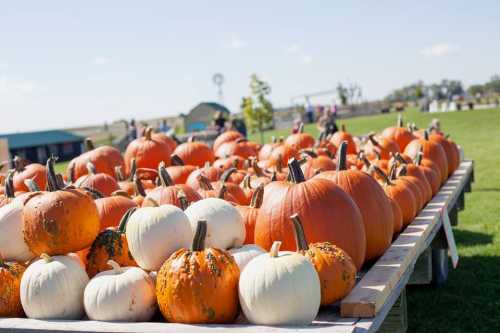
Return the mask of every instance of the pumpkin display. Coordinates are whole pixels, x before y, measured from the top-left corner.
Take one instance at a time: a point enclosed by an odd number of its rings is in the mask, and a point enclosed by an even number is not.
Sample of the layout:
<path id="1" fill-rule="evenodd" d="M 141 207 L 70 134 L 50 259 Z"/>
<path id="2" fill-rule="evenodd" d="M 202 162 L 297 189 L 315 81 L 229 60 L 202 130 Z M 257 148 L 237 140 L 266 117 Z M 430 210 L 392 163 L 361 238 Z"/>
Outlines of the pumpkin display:
<path id="1" fill-rule="evenodd" d="M 45 189 L 47 181 L 46 176 L 46 168 L 42 164 L 34 163 L 25 165 L 25 163 L 16 155 L 13 160 L 14 166 L 13 183 L 13 187 L 15 192 L 21 191 L 25 192 L 29 190 L 24 181 L 31 178 L 37 185 L 41 189 Z"/>
<path id="2" fill-rule="evenodd" d="M 179 249 L 189 246 L 192 236 L 191 226 L 188 218 L 184 212 L 179 208 L 175 206 L 166 204 L 158 207 L 145 207 L 136 209 L 128 218 L 126 225 L 126 237 L 130 252 L 140 268 L 147 270 L 158 270 L 166 259 L 173 253 Z"/>
<path id="3" fill-rule="evenodd" d="M 194 141 L 194 137 L 190 137 L 188 141 L 179 145 L 174 151 L 174 154 L 178 156 L 183 160 L 185 164 L 190 165 L 201 167 L 205 165 L 206 162 L 213 163 L 215 159 L 214 153 L 210 147 L 204 143 L 199 141 Z"/>
<path id="4" fill-rule="evenodd" d="M 22 317 L 24 312 L 22 306 L 20 296 L 20 285 L 22 276 L 25 270 L 24 266 L 15 262 L 7 262 L 0 256 L 0 317 Z"/>
<path id="5" fill-rule="evenodd" d="M 215 152 L 215 156 L 218 158 L 224 158 L 232 156 L 239 156 L 245 159 L 256 156 L 257 152 L 252 144 L 250 144 L 248 140 L 244 138 L 239 138 L 239 139 L 221 144 Z"/>
<path id="6" fill-rule="evenodd" d="M 220 191 L 222 186 L 226 187 L 227 194 L 232 198 L 234 202 L 238 204 L 243 205 L 249 204 L 248 198 L 243 189 L 243 188 L 238 185 L 244 179 L 242 178 L 238 183 L 233 182 L 229 182 L 230 177 L 238 172 L 236 168 L 230 168 L 225 171 L 221 176 L 220 181 L 212 183 L 212 185 L 215 191 Z"/>
<path id="7" fill-rule="evenodd" d="M 425 203 L 431 200 L 433 196 L 432 189 L 425 175 L 420 168 L 416 165 L 412 163 L 407 163 L 399 154 L 395 154 L 396 158 L 401 164 L 405 166 L 405 175 L 408 176 L 417 178 L 419 181 L 419 186 L 425 198 Z"/>
<path id="8" fill-rule="evenodd" d="M 410 130 L 404 126 L 402 116 L 398 115 L 397 125 L 393 127 L 389 127 L 383 130 L 381 134 L 382 137 L 392 140 L 394 140 L 399 147 L 399 151 L 403 152 L 407 144 L 416 138 Z"/>
<path id="9" fill-rule="evenodd" d="M 276 137 L 273 136 L 270 143 L 267 143 L 262 146 L 258 153 L 258 159 L 264 161 L 268 159 L 271 155 L 272 151 L 278 146 L 282 145 L 284 142 L 284 138 L 280 138 L 279 142 Z"/>
<path id="10" fill-rule="evenodd" d="M 186 185 L 190 186 L 193 190 L 200 190 L 199 176 L 202 176 L 208 179 L 209 182 L 214 182 L 220 179 L 221 176 L 224 171 L 222 168 L 218 167 L 212 166 L 211 167 L 209 163 L 205 163 L 204 167 L 194 170 L 188 177 L 186 181 Z"/>
<path id="11" fill-rule="evenodd" d="M 87 164 L 88 173 L 82 176 L 76 180 L 75 185 L 77 187 L 83 188 L 84 187 L 96 190 L 103 194 L 105 196 L 109 196 L 115 191 L 119 190 L 121 188 L 115 178 L 107 174 L 103 173 L 98 173 L 94 165 L 90 161 Z"/>
<path id="12" fill-rule="evenodd" d="M 85 287 L 88 283 L 89 279 L 84 269 L 75 259 L 63 255 L 51 257 L 42 253 L 41 258 L 29 265 L 22 276 L 20 287 L 20 294 L 22 306 L 28 318 L 41 319 L 64 319 L 66 320 L 83 318 L 84 313 L 84 309 L 82 301 Z"/>
<path id="13" fill-rule="evenodd" d="M 302 171 L 306 179 L 309 179 L 316 175 L 317 173 L 330 170 L 335 170 L 336 166 L 334 161 L 330 158 L 326 156 L 318 156 L 315 152 L 311 151 L 303 151 L 303 153 L 306 157 L 306 162 L 301 165 Z"/>
<path id="14" fill-rule="evenodd" d="M 296 247 L 292 224 L 289 217 L 295 213 L 300 214 L 306 236 L 311 242 L 330 242 L 345 250 L 353 259 L 358 269 L 360 269 L 365 259 L 366 247 L 366 237 L 362 216 L 357 205 L 349 195 L 331 181 L 318 177 L 328 172 L 321 173 L 309 180 L 305 180 L 297 160 L 290 160 L 289 167 L 292 181 L 275 181 L 265 185 L 263 203 L 259 211 L 255 227 L 255 243 L 265 249 L 269 249 L 274 241 L 280 240 L 284 249 L 295 251 Z"/>
<path id="15" fill-rule="evenodd" d="M 117 228 L 113 227 L 108 228 L 100 232 L 88 250 L 85 254 L 86 270 L 89 277 L 91 278 L 97 274 L 108 269 L 108 260 L 112 260 L 123 266 L 137 266 L 137 264 L 130 252 L 126 236 L 126 228 L 129 217 L 134 212 L 136 208 L 129 208 L 123 216 Z"/>
<path id="16" fill-rule="evenodd" d="M 383 137 L 376 139 L 374 132 L 368 135 L 369 142 L 364 146 L 365 153 L 370 159 L 376 156 L 380 159 L 385 160 L 389 160 L 392 154 L 400 153 L 400 150 L 398 145 L 394 140 Z"/>
<path id="17" fill-rule="evenodd" d="M 347 170 L 345 161 L 347 148 L 347 141 L 340 144 L 338 153 L 337 170 L 320 173 L 315 177 L 325 178 L 335 183 L 351 197 L 359 208 L 361 213 L 366 233 L 366 260 L 372 260 L 381 256 L 391 244 L 393 235 L 393 221 L 392 208 L 390 203 L 382 188 L 374 178 L 363 172 L 356 169 Z M 350 254 L 347 247 L 334 243 L 345 250 Z M 301 218 L 304 215 L 300 214 Z"/>
<path id="18" fill-rule="evenodd" d="M 118 226 L 122 217 L 129 209 L 133 207 L 137 207 L 137 204 L 127 195 L 122 194 L 118 190 L 111 195 L 112 196 L 99 198 L 94 201 L 96 205 L 99 216 L 100 222 L 100 231 L 104 230 L 109 227 L 114 227 Z"/>
<path id="19" fill-rule="evenodd" d="M 132 159 L 135 159 L 137 168 L 143 168 L 156 169 L 159 164 L 163 161 L 166 165 L 170 165 L 170 157 L 172 153 L 171 147 L 161 139 L 159 139 L 152 135 L 152 129 L 148 127 L 144 132 L 144 136 L 136 139 L 129 143 L 125 152 L 124 157 L 127 173 L 130 174 Z"/>
<path id="20" fill-rule="evenodd" d="M 69 162 L 67 169 L 67 179 L 71 182 L 73 182 L 84 175 L 88 173 L 87 163 L 92 163 L 95 167 L 97 173 L 104 173 L 111 176 L 115 176 L 115 170 L 117 166 L 121 168 L 125 166 L 124 160 L 119 150 L 113 147 L 107 145 L 101 146 L 96 148 L 91 139 L 87 138 L 84 140 L 86 152 L 76 157 Z"/>
<path id="21" fill-rule="evenodd" d="M 347 154 L 352 154 L 356 155 L 357 153 L 356 143 L 354 141 L 353 137 L 346 129 L 345 124 L 341 124 L 341 130 L 334 133 L 331 138 L 330 141 L 332 143 L 337 147 L 337 151 L 343 141 L 347 142 Z"/>
<path id="22" fill-rule="evenodd" d="M 353 261 L 345 251 L 329 242 L 325 242 L 308 244 L 305 235 L 303 227 L 298 214 L 292 214 L 291 218 L 294 227 L 298 252 L 306 257 L 313 265 L 318 274 L 321 288 L 321 305 L 327 305 L 335 302 L 346 296 L 353 288 L 355 284 L 357 270 Z"/>
<path id="23" fill-rule="evenodd" d="M 224 158 L 220 158 L 214 161 L 213 166 L 220 169 L 224 170 L 224 171 L 232 167 L 234 167 L 238 169 L 243 169 L 245 165 L 245 159 L 239 156 L 233 155 L 234 156 L 229 156 Z"/>
<path id="24" fill-rule="evenodd" d="M 334 157 L 337 151 L 337 147 L 331 142 L 329 136 L 327 136 L 325 131 L 322 131 L 319 136 L 317 141 L 314 146 L 314 150 L 318 155 L 322 156 L 326 156 L 331 158 L 335 158 Z"/>
<path id="25" fill-rule="evenodd" d="M 272 245 L 269 253 L 262 254 L 249 262 L 241 274 L 239 282 L 239 298 L 242 310 L 249 322 L 258 325 L 309 325 L 317 315 L 321 301 L 321 290 L 319 277 L 312 263 L 305 257 L 297 253 L 284 251 L 279 251 L 281 242 L 277 241 Z"/>
<path id="26" fill-rule="evenodd" d="M 235 319 L 238 313 L 238 282 L 240 271 L 233 257 L 226 251 L 216 248 L 210 247 L 204 243 L 208 226 L 204 220 L 197 223 L 191 247 L 178 250 L 163 264 L 157 275 L 156 291 L 159 308 L 165 319 L 170 322 L 191 324 L 230 323 Z"/>
<path id="27" fill-rule="evenodd" d="M 152 137 L 155 139 L 162 141 L 168 145 L 170 149 L 170 151 L 174 151 L 177 146 L 177 142 L 175 139 L 168 135 L 164 133 L 159 132 L 157 133 L 152 133 Z"/>
<path id="28" fill-rule="evenodd" d="M 174 184 L 185 184 L 189 176 L 197 167 L 190 165 L 186 165 L 182 159 L 176 155 L 171 155 L 171 162 L 173 164 L 166 169 L 172 180 Z"/>
<path id="29" fill-rule="evenodd" d="M 85 311 L 89 319 L 103 321 L 125 321 L 129 322 L 150 320 L 154 314 L 156 309 L 156 303 L 155 288 L 153 280 L 145 271 L 137 267 L 122 267 L 112 259 L 107 262 L 113 268 L 100 273 L 90 280 L 85 288 L 83 298 Z"/>
<path id="30" fill-rule="evenodd" d="M 436 163 L 439 168 L 441 175 L 441 185 L 447 180 L 448 176 L 448 163 L 446 153 L 441 144 L 436 142 L 429 139 L 429 134 L 426 130 L 423 138 L 414 140 L 409 143 L 405 149 L 404 153 L 414 160 L 421 150 L 423 154 L 423 157 L 431 160 Z"/>
<path id="31" fill-rule="evenodd" d="M 240 213 L 242 217 L 245 226 L 246 234 L 244 244 L 254 244 L 254 234 L 255 224 L 257 219 L 258 213 L 263 201 L 264 189 L 264 185 L 261 183 L 253 193 L 251 199 L 249 206 L 241 205 L 236 206 Z"/>
<path id="32" fill-rule="evenodd" d="M 414 164 L 418 166 L 425 176 L 431 187 L 432 195 L 436 195 L 439 191 L 441 184 L 441 180 L 439 175 L 437 171 L 434 169 L 428 166 L 426 166 L 422 164 L 423 154 L 419 153 L 415 159 Z"/>
<path id="33" fill-rule="evenodd" d="M 253 244 L 246 244 L 240 247 L 229 249 L 229 252 L 233 257 L 241 272 L 242 272 L 246 265 L 254 258 L 266 252 L 262 248 L 257 245 Z"/>
<path id="34" fill-rule="evenodd" d="M 218 136 L 215 140 L 213 144 L 213 151 L 217 151 L 218 149 L 223 143 L 230 142 L 234 141 L 238 139 L 243 138 L 243 135 L 237 131 L 231 130 L 224 132 Z"/>
<path id="35" fill-rule="evenodd" d="M 285 144 L 296 147 L 299 151 L 301 149 L 312 148 L 315 144 L 316 140 L 313 136 L 307 133 L 304 133 L 304 123 L 301 122 L 298 129 L 298 132 L 287 137 L 286 141 L 285 139 Z"/>
<path id="36" fill-rule="evenodd" d="M 225 184 L 221 184 L 221 186 L 216 190 L 213 186 L 214 183 L 210 183 L 203 175 L 199 175 L 198 179 L 200 190 L 199 188 L 198 192 L 203 199 L 212 198 L 218 198 L 223 199 L 230 202 L 236 203 L 236 199 L 232 197 L 232 195 L 227 192 L 227 188 Z"/>
<path id="37" fill-rule="evenodd" d="M 298 150 L 295 146 L 291 146 L 286 144 L 282 144 L 275 148 L 274 148 L 269 157 L 266 161 L 266 167 L 269 168 L 275 167 L 278 171 L 283 166 L 287 165 L 289 159 L 294 158 L 298 158 Z"/>
<path id="38" fill-rule="evenodd" d="M 203 198 L 194 190 L 190 186 L 182 184 L 175 185 L 164 165 L 160 164 L 158 168 L 158 173 L 161 184 L 160 186 L 156 188 L 151 190 L 147 195 L 142 205 L 144 207 L 151 206 L 151 200 L 147 200 L 152 198 L 152 201 L 159 205 L 166 205 L 164 204 L 174 205 L 181 208 L 181 203 L 178 196 L 179 191 L 183 192 L 187 198 L 188 201 L 191 202 L 197 201 Z"/>
<path id="39" fill-rule="evenodd" d="M 237 208 L 227 201 L 217 198 L 208 198 L 192 203 L 185 211 L 185 212 L 191 224 L 192 232 L 196 230 L 198 221 L 206 221 L 208 230 L 205 242 L 207 247 L 219 248 L 225 250 L 243 245 L 246 235 L 245 225 L 242 217 Z"/>
<path id="40" fill-rule="evenodd" d="M 459 153 L 457 148 L 455 144 L 442 135 L 438 134 L 429 134 L 429 140 L 439 143 L 442 147 L 445 153 L 447 159 L 448 167 L 448 177 L 451 176 L 458 167 L 460 163 Z"/>
<path id="41" fill-rule="evenodd" d="M 24 238 L 31 252 L 38 256 L 44 253 L 51 255 L 64 254 L 81 250 L 90 246 L 100 230 L 99 215 L 94 201 L 88 194 L 81 190 L 69 188 L 63 189 L 58 184 L 54 170 L 54 158 L 50 157 L 47 162 L 48 192 L 36 192 L 30 195 L 25 202 L 23 213 L 23 226 Z"/>

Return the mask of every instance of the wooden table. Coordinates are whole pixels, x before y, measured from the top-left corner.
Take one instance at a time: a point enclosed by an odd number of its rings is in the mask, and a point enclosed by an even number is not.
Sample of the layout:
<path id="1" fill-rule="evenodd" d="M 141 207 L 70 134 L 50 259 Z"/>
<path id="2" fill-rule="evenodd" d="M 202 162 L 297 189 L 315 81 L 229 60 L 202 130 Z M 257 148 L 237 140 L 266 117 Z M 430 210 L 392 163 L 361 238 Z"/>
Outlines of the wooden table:
<path id="1" fill-rule="evenodd" d="M 187 325 L 158 322 L 140 323 L 119 323 L 88 321 L 66 321 L 56 320 L 46 321 L 20 318 L 0 319 L 0 332 L 46 332 L 51 331 L 84 332 L 225 332 L 229 330 L 240 332 L 332 332 L 336 333 L 351 332 L 375 332 L 380 331 L 403 332 L 407 329 L 406 296 L 405 289 L 413 274 L 419 272 L 415 269 L 419 256 L 426 255 L 424 260 L 419 260 L 425 272 L 431 272 L 431 278 L 443 278 L 443 267 L 448 265 L 446 250 L 442 243 L 436 241 L 442 231 L 442 215 L 445 208 L 449 213 L 454 209 L 463 207 L 463 191 L 470 191 L 470 184 L 473 179 L 473 161 L 464 161 L 456 172 L 447 181 L 436 196 L 431 200 L 415 219 L 398 237 L 384 255 L 369 268 L 360 274 L 360 279 L 351 293 L 338 304 L 322 308 L 313 324 L 307 327 L 267 327 L 247 325 L 241 318 L 239 324 L 227 325 Z M 434 250 L 439 252 L 444 260 L 435 255 Z"/>

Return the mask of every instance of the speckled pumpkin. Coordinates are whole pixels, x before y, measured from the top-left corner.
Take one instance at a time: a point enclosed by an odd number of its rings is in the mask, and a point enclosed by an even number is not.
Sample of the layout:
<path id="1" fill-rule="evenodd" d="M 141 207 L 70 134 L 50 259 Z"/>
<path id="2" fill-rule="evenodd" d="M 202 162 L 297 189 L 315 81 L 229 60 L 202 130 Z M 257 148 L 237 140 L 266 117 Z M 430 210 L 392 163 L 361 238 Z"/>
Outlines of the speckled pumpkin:
<path id="1" fill-rule="evenodd" d="M 238 313 L 238 283 L 240 271 L 233 257 L 226 251 L 214 248 L 204 248 L 204 240 L 206 235 L 207 223 L 199 220 L 191 249 L 181 249 L 174 253 L 163 265 L 157 275 L 156 286 L 157 298 L 160 310 L 166 320 L 170 322 L 191 324 L 212 323 L 230 323 L 235 319 Z"/>
<path id="2" fill-rule="evenodd" d="M 25 269 L 23 265 L 13 262 L 4 262 L 0 257 L 0 317 L 22 317 L 24 313 L 21 303 L 20 296 L 20 282 Z"/>

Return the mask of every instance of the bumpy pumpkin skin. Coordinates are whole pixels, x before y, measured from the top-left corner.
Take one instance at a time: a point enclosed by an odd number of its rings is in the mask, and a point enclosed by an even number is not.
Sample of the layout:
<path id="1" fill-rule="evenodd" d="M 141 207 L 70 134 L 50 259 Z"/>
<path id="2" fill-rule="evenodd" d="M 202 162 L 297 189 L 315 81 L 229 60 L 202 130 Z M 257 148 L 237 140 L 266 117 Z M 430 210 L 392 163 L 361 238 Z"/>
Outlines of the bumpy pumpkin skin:
<path id="1" fill-rule="evenodd" d="M 68 189 L 51 192 L 38 192 L 28 198 L 23 212 L 24 220 L 24 238 L 28 246 L 33 253 L 38 256 L 44 253 L 51 255 L 65 254 L 71 252 L 76 252 L 90 246 L 100 230 L 100 224 L 99 215 L 95 204 L 90 196 L 78 190 Z"/>
<path id="2" fill-rule="evenodd" d="M 343 250 L 329 242 L 315 243 L 309 245 L 309 250 L 300 252 L 310 260 L 318 273 L 321 287 L 321 305 L 326 305 L 331 304 L 345 297 L 353 288 L 355 284 L 357 269 L 351 257 Z"/>
<path id="3" fill-rule="evenodd" d="M 86 257 L 86 271 L 90 278 L 103 271 L 109 270 L 108 260 L 113 260 L 123 267 L 138 266 L 131 254 L 129 250 L 125 232 L 124 234 L 113 228 L 110 228 L 100 233 L 92 245 Z"/>
<path id="4" fill-rule="evenodd" d="M 25 269 L 25 267 L 17 263 L 2 263 L 0 260 L 0 317 L 22 317 L 24 313 L 21 303 L 20 296 L 20 282 Z"/>
<path id="5" fill-rule="evenodd" d="M 156 284 L 156 290 L 159 307 L 161 312 L 167 321 L 171 322 L 191 324 L 206 323 L 230 323 L 235 319 L 238 313 L 238 284 L 240 271 L 233 257 L 228 253 L 222 250 L 213 248 L 208 248 L 202 251 L 193 251 L 185 249 L 181 249 L 174 253 L 163 265 L 158 273 Z"/>

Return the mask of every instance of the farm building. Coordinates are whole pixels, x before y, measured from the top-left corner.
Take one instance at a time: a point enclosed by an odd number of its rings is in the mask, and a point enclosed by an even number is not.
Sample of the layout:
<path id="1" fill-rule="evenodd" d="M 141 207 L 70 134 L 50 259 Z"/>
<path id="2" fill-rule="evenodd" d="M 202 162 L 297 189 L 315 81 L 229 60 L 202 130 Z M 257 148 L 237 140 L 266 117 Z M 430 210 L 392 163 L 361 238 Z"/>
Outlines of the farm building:
<path id="1" fill-rule="evenodd" d="M 184 118 L 184 124 L 186 132 L 200 131 L 204 130 L 211 125 L 213 119 L 215 114 L 220 111 L 226 116 L 224 117 L 229 117 L 230 111 L 224 106 L 218 103 L 212 102 L 202 102 L 192 109 L 190 111 Z"/>
<path id="2" fill-rule="evenodd" d="M 50 130 L 44 131 L 4 134 L 0 134 L 0 139 L 6 139 L 8 144 L 9 150 L 11 157 L 18 156 L 32 162 L 45 163 L 48 157 L 52 155 L 59 157 L 59 161 L 67 161 L 81 154 L 84 138 L 66 131 L 60 130 Z"/>

